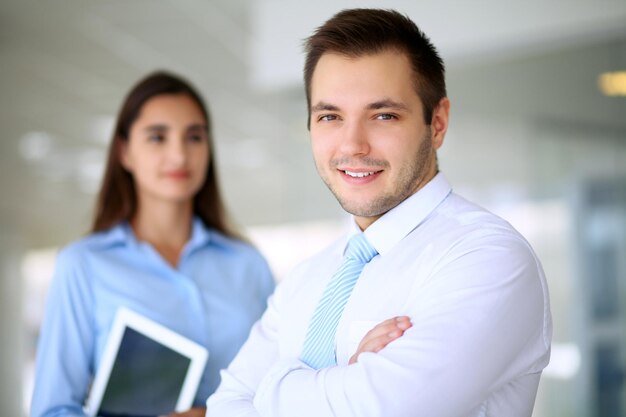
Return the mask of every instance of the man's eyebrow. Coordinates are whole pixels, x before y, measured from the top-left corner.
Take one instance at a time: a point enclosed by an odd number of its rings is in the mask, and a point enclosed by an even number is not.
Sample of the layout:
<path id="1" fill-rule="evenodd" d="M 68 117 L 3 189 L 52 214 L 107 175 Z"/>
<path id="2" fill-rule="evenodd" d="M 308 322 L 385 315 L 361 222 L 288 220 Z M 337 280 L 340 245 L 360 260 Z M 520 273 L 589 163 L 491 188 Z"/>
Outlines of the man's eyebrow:
<path id="1" fill-rule="evenodd" d="M 339 107 L 335 105 L 321 101 L 311 107 L 311 112 L 328 111 L 339 111 Z"/>
<path id="2" fill-rule="evenodd" d="M 371 110 L 387 109 L 391 109 L 409 111 L 408 107 L 404 103 L 394 101 L 390 99 L 384 99 L 368 104 L 367 108 Z"/>
<path id="3" fill-rule="evenodd" d="M 410 109 L 403 103 L 399 102 L 389 99 L 383 99 L 371 103 L 367 105 L 367 109 L 372 110 L 387 109 L 391 109 L 407 111 Z M 325 102 L 321 101 L 311 107 L 311 112 L 330 111 L 338 111 L 340 110 L 338 106 Z"/>

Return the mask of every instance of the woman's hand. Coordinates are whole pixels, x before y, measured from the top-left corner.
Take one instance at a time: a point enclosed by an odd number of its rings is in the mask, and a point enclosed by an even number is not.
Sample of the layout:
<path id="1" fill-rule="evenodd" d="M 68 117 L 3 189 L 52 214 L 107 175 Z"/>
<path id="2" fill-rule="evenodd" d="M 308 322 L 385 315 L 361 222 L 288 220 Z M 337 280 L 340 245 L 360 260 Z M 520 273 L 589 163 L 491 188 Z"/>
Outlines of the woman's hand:
<path id="1" fill-rule="evenodd" d="M 205 417 L 206 413 L 206 408 L 202 407 L 195 407 L 184 412 L 176 413 L 172 413 L 166 416 L 169 417 Z"/>
<path id="2" fill-rule="evenodd" d="M 371 352 L 375 353 L 380 351 L 390 343 L 403 335 L 406 330 L 412 326 L 409 316 L 399 316 L 384 321 L 377 325 L 366 334 L 359 345 L 356 353 L 350 358 L 349 363 L 350 365 L 358 361 L 358 356 L 364 352 Z"/>

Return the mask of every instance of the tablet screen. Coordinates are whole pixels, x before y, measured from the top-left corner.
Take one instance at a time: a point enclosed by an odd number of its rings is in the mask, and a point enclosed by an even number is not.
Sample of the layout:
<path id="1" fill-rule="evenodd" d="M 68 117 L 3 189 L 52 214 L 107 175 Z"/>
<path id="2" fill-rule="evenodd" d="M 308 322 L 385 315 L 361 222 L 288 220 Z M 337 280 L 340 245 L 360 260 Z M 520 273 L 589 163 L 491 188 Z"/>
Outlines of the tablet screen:
<path id="1" fill-rule="evenodd" d="M 88 416 L 155 416 L 184 411 L 191 407 L 208 358 L 208 351 L 201 345 L 128 308 L 120 307 L 113 321 L 106 345 L 85 406 L 85 411 Z"/>
<path id="2" fill-rule="evenodd" d="M 171 349 L 145 336 L 131 328 L 126 327 L 100 406 L 99 415 L 163 415 L 174 411 L 190 364 L 190 359 Z"/>

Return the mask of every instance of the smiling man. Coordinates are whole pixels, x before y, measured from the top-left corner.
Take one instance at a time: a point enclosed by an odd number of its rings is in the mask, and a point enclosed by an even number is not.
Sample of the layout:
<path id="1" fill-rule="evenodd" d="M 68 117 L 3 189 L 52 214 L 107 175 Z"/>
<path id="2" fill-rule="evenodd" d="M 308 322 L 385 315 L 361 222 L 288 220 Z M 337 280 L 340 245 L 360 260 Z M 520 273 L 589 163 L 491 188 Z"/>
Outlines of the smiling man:
<path id="1" fill-rule="evenodd" d="M 312 149 L 318 173 L 344 209 L 355 217 L 352 232 L 297 268 L 278 287 L 262 319 L 253 327 L 250 337 L 228 369 L 223 372 L 220 388 L 208 401 L 208 416 L 322 417 L 329 416 L 434 417 L 531 416 L 541 372 L 549 361 L 551 324 L 547 286 L 540 263 L 525 239 L 503 220 L 455 194 L 438 167 L 436 151 L 442 146 L 448 125 L 450 103 L 446 95 L 443 63 L 432 44 L 410 19 L 392 10 L 356 9 L 340 12 L 318 29 L 307 41 L 307 57 L 304 71 Z"/>
<path id="2" fill-rule="evenodd" d="M 310 126 L 313 152 L 319 174 L 346 211 L 356 216 L 356 221 L 363 231 L 378 218 L 412 195 L 432 179 L 437 171 L 435 150 L 441 146 L 447 125 L 449 101 L 443 98 L 432 116 L 433 128 L 423 120 L 423 106 L 414 89 L 406 87 L 413 85 L 413 76 L 408 57 L 393 50 L 384 50 L 377 54 L 355 57 L 329 52 L 320 57 L 311 80 L 311 117 Z"/>

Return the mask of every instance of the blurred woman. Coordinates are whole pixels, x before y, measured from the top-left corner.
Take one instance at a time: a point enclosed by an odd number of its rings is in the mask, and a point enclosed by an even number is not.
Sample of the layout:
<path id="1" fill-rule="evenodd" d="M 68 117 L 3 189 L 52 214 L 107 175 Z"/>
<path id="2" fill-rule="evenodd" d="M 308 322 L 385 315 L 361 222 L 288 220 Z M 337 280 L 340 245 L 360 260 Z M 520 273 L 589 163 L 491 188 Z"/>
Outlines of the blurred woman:
<path id="1" fill-rule="evenodd" d="M 204 416 L 204 403 L 219 383 L 219 370 L 227 366 L 245 340 L 252 325 L 264 311 L 267 297 L 273 290 L 273 278 L 266 262 L 257 250 L 239 238 L 228 224 L 217 181 L 210 117 L 201 97 L 189 83 L 172 74 L 157 71 L 142 80 L 128 93 L 117 119 L 91 233 L 86 237 L 71 244 L 60 252 L 49 294 L 38 346 L 36 377 L 31 410 L 32 416 L 56 416 L 83 415 L 83 407 L 93 376 L 99 365 L 112 322 L 119 307 L 127 307 L 206 347 L 210 353 L 191 411 L 176 415 Z"/>

